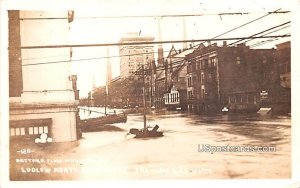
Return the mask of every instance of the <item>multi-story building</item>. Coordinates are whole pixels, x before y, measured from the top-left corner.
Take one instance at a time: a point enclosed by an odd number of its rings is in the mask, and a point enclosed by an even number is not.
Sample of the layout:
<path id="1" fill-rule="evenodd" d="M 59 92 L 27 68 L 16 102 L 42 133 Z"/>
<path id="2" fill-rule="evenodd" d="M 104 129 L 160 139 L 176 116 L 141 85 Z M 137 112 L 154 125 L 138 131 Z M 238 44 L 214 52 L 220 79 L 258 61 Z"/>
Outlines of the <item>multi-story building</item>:
<path id="1" fill-rule="evenodd" d="M 137 71 L 142 65 L 146 68 L 147 67 L 151 64 L 154 59 L 154 45 L 152 44 L 134 45 L 136 44 L 128 45 L 120 45 L 119 49 L 120 61 L 120 78 L 123 79 L 127 78 L 133 75 L 135 71 Z M 137 43 L 137 42 L 141 43 L 146 42 L 152 42 L 154 41 L 154 37 L 142 36 L 138 34 L 140 33 L 129 33 L 119 41 L 120 44 L 133 43 Z"/>
<path id="2" fill-rule="evenodd" d="M 286 42 L 276 45 L 277 49 L 276 54 L 276 61 L 278 62 L 280 78 L 280 83 L 282 87 L 287 88 L 291 88 L 291 48 L 291 44 L 289 40 L 288 42 Z"/>
<path id="3" fill-rule="evenodd" d="M 154 45 L 151 43 L 154 41 L 154 37 L 144 36 L 140 35 L 140 33 L 129 33 L 119 41 L 120 45 L 119 49 L 120 59 L 120 77 L 122 84 L 123 91 L 119 88 L 117 92 L 122 99 L 122 103 L 126 106 L 134 107 L 135 106 L 143 106 L 143 86 L 145 86 L 145 93 L 147 102 L 147 106 L 151 105 L 152 101 L 152 96 L 150 93 L 152 92 L 153 74 L 146 74 L 142 70 L 142 66 L 146 70 L 154 69 Z M 143 83 L 142 75 L 145 74 L 145 83 Z M 144 44 L 134 44 L 136 43 L 146 43 Z M 127 86 L 124 88 L 125 84 Z"/>
<path id="4" fill-rule="evenodd" d="M 243 44 L 231 47 L 226 45 L 225 41 L 222 47 L 220 47 L 215 44 L 206 46 L 201 45 L 192 53 L 187 56 L 188 65 L 187 70 L 187 86 L 188 108 L 196 112 L 217 112 L 226 106 L 232 111 L 256 111 L 262 104 L 265 106 L 272 106 L 276 100 L 279 82 L 278 77 L 277 66 L 275 60 L 275 49 L 251 49 Z"/>
<path id="5" fill-rule="evenodd" d="M 27 11 L 18 11 L 13 10 L 8 12 L 9 24 L 9 85 L 10 89 L 9 96 L 9 119 L 10 135 L 12 140 L 27 139 L 33 141 L 43 133 L 45 133 L 54 140 L 52 142 L 60 142 L 75 141 L 80 135 L 79 129 L 77 125 L 78 117 L 78 99 L 77 93 L 76 76 L 71 76 L 71 48 L 48 48 L 24 49 L 23 46 L 38 46 L 62 44 L 69 44 L 70 23 L 73 19 L 73 11 L 51 12 Z M 63 18 L 58 20 L 48 19 L 58 17 Z M 47 63 L 55 61 L 60 63 Z"/>
<path id="6" fill-rule="evenodd" d="M 278 102 L 278 106 L 277 111 L 283 113 L 290 113 L 291 111 L 291 50 L 290 41 L 279 44 L 275 46 L 277 47 L 276 51 L 276 60 L 278 64 L 279 73 L 280 77 L 280 82 L 281 88 L 278 95 L 279 97 Z"/>

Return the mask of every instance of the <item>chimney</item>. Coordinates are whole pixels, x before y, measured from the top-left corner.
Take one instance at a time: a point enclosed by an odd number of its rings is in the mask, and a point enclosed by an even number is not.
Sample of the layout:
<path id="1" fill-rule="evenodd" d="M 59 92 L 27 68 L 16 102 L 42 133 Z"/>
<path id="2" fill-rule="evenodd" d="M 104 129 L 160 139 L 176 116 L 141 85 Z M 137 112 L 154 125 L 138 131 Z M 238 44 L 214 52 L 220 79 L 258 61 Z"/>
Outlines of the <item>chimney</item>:
<path id="1" fill-rule="evenodd" d="M 223 41 L 223 47 L 227 47 L 227 41 Z"/>

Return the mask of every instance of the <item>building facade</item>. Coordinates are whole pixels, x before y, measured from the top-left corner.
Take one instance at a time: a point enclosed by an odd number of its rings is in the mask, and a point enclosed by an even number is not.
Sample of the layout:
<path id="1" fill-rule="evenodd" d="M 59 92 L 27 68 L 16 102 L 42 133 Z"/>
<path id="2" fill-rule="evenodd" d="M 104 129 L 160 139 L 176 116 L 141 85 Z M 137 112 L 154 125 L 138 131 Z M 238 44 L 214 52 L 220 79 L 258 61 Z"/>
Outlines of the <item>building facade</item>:
<path id="1" fill-rule="evenodd" d="M 8 11 L 9 23 L 9 70 L 10 76 L 9 80 L 10 94 L 9 109 L 10 135 L 11 139 L 26 138 L 32 141 L 41 134 L 45 133 L 52 138 L 53 142 L 65 142 L 74 141 L 78 139 L 80 135 L 80 131 L 78 127 L 78 111 L 77 107 L 78 103 L 77 89 L 75 77 L 71 75 L 71 48 L 49 48 L 23 49 L 22 46 L 37 46 L 61 44 L 69 44 L 70 24 L 73 19 L 74 11 L 54 12 L 26 11 Z M 65 19 L 54 20 L 47 19 L 60 17 Z M 46 63 L 54 61 L 61 63 Z"/>
<path id="2" fill-rule="evenodd" d="M 123 79 L 127 78 L 133 75 L 135 71 L 137 71 L 142 65 L 145 67 L 149 67 L 149 66 L 154 60 L 154 48 L 153 44 L 135 45 L 121 45 L 124 44 L 128 43 L 145 42 L 153 42 L 155 38 L 151 37 L 143 36 L 139 35 L 139 33 L 129 33 L 118 42 L 121 44 L 119 48 L 120 62 L 120 78 Z"/>
<path id="3" fill-rule="evenodd" d="M 278 85 L 279 85 L 277 65 L 275 59 L 275 49 L 251 49 L 243 44 L 236 46 L 227 46 L 225 41 L 221 47 L 214 44 L 206 46 L 201 45 L 191 54 L 187 56 L 188 65 L 187 70 L 187 88 L 188 106 L 189 110 L 194 111 L 199 113 L 204 112 L 220 112 L 222 108 L 226 106 L 232 111 L 246 112 L 257 111 L 261 106 L 270 107 L 276 102 L 277 98 Z M 265 94 L 268 95 L 264 97 L 260 97 Z"/>
<path id="4" fill-rule="evenodd" d="M 291 111 L 291 43 L 292 42 L 289 41 L 276 45 L 277 49 L 276 50 L 276 60 L 278 64 L 279 73 L 280 77 L 280 84 L 281 88 L 278 92 L 279 99 L 277 102 L 277 112 L 282 113 L 290 113 Z"/>

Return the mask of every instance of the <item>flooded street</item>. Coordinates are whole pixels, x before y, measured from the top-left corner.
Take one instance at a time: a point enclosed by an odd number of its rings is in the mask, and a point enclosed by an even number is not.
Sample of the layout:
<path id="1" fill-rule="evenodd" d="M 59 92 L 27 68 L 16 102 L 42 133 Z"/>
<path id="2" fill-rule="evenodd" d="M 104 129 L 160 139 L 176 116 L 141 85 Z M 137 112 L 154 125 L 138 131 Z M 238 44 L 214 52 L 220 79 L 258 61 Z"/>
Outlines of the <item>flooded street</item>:
<path id="1" fill-rule="evenodd" d="M 169 114 L 161 115 L 153 113 L 147 116 L 147 125 L 153 126 L 157 124 L 164 133 L 163 137 L 158 138 L 136 139 L 131 135 L 127 135 L 130 128 L 143 128 L 143 120 L 141 115 L 128 115 L 127 123 L 113 124 L 123 130 L 118 131 L 108 131 L 83 133 L 83 139 L 80 140 L 78 146 L 74 148 L 71 155 L 80 161 L 80 171 L 77 178 L 84 180 L 109 179 L 178 179 L 235 178 L 239 179 L 250 178 L 289 178 L 291 175 L 291 154 L 290 156 L 291 121 L 290 117 L 276 117 L 269 115 L 252 114 L 207 116 L 203 116 L 185 113 L 174 112 Z M 243 146 L 266 147 L 272 147 L 276 149 L 263 152 L 246 152 L 217 150 L 213 152 L 205 152 L 201 151 L 202 145 L 220 147 L 238 147 Z"/>
<path id="2" fill-rule="evenodd" d="M 136 179 L 253 179 L 291 178 L 291 118 L 284 116 L 276 116 L 256 114 L 243 114 L 207 116 L 176 112 L 167 112 L 158 114 L 153 112 L 147 115 L 147 125 L 154 127 L 156 124 L 160 126 L 159 130 L 164 132 L 164 137 L 152 138 L 136 138 L 132 135 L 127 134 L 130 128 L 143 128 L 143 119 L 142 114 L 128 114 L 126 123 L 110 125 L 98 132 L 84 132 L 82 139 L 68 144 L 60 143 L 42 146 L 28 143 L 16 143 L 12 145 L 10 163 L 12 180 L 101 180 Z"/>

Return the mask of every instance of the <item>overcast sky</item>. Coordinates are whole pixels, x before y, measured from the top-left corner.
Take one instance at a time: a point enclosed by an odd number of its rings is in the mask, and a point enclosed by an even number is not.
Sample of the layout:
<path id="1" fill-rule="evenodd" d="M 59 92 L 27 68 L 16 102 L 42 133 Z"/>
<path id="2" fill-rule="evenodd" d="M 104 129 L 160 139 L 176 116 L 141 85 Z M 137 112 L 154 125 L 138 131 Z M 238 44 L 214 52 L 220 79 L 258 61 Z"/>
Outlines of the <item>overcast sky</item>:
<path id="1" fill-rule="evenodd" d="M 204 16 L 185 17 L 186 36 L 183 35 L 183 17 L 165 17 L 161 18 L 161 40 L 207 39 L 213 37 L 264 15 L 268 12 L 282 8 L 282 10 L 290 10 L 291 5 L 284 0 L 196 0 L 125 0 L 91 0 L 89 1 L 80 1 L 80 3 L 73 1 L 66 1 L 64 4 L 60 3 L 55 7 L 53 1 L 46 1 L 43 3 L 37 3 L 29 4 L 25 1 L 18 1 L 18 5 L 11 3 L 6 8 L 11 9 L 44 10 L 75 10 L 75 15 L 74 20 L 71 24 L 71 43 L 76 44 L 109 43 L 116 43 L 128 32 L 141 32 L 141 34 L 155 37 L 155 41 L 158 41 L 158 19 L 155 17 L 142 17 L 146 16 L 174 15 L 191 14 L 203 14 Z M 78 86 L 81 97 L 86 97 L 88 92 L 92 89 L 94 80 L 97 87 L 105 84 L 106 72 L 105 66 L 107 53 L 107 47 L 73 48 L 73 60 L 94 58 L 92 60 L 76 61 L 72 62 L 72 73 L 78 75 Z M 222 36 L 222 38 L 227 37 L 246 37 L 264 30 L 273 27 L 291 20 L 291 13 L 287 14 L 274 14 L 266 17 L 246 26 Z M 119 58 L 111 58 L 113 75 L 114 78 L 119 75 Z M 272 48 L 279 43 L 290 39 L 286 38 L 257 47 L 259 48 Z M 227 12 L 251 12 L 251 14 L 241 15 L 220 16 L 217 14 Z M 119 50 L 115 45 L 109 48 L 109 56 L 119 56 Z M 271 35 L 290 34 L 290 26 Z M 163 47 L 166 55 L 172 44 L 164 44 Z M 182 44 L 174 44 L 177 49 L 182 48 Z M 141 17 L 135 17 L 125 18 L 128 16 L 143 16 Z M 157 46 L 155 45 L 154 51 L 157 52 Z M 258 41 L 253 41 L 252 44 L 256 43 Z"/>
<path id="2" fill-rule="evenodd" d="M 282 10 L 289 10 L 288 4 L 283 1 L 275 0 L 271 4 L 266 1 L 256 1 L 252 0 L 240 2 L 236 0 L 226 0 L 221 3 L 216 3 L 216 1 L 207 1 L 203 0 L 193 1 L 192 0 L 184 1 L 167 0 L 161 1 L 131 1 L 101 1 L 97 6 L 90 10 L 82 9 L 75 10 L 75 15 L 74 20 L 71 25 L 71 37 L 72 43 L 76 44 L 80 43 L 84 44 L 95 43 L 115 43 L 119 41 L 122 36 L 129 32 L 139 32 L 143 35 L 153 36 L 158 42 L 158 19 L 154 17 L 134 17 L 126 18 L 126 16 L 147 16 L 189 14 L 203 14 L 205 16 L 185 17 L 186 37 L 184 39 L 183 28 L 183 17 L 165 17 L 161 18 L 161 32 L 162 40 L 168 40 L 201 39 L 210 38 L 262 16 L 268 12 L 282 8 Z M 100 86 L 105 84 L 105 64 L 108 59 L 102 58 L 107 56 L 107 48 L 109 48 L 109 56 L 119 56 L 118 47 L 113 46 L 109 47 L 101 47 L 79 48 L 73 49 L 73 59 L 97 58 L 93 60 L 72 62 L 73 73 L 78 75 L 78 86 L 82 97 L 87 96 L 87 92 L 92 89 L 93 83 L 93 79 L 96 86 Z M 291 20 L 290 14 L 273 14 L 221 37 L 245 37 L 286 22 Z M 113 77 L 119 76 L 119 58 L 111 58 Z M 257 48 L 272 48 L 278 43 L 291 39 L 287 38 L 263 45 Z M 220 16 L 216 14 L 226 12 L 252 12 L 251 14 L 245 15 L 226 15 Z M 290 33 L 290 27 L 272 34 L 286 34 Z M 172 44 L 163 44 L 164 51 L 170 50 Z M 182 48 L 182 44 L 174 44 L 177 49 Z M 254 41 L 248 45 L 258 42 Z M 154 50 L 157 51 L 157 45 Z"/>

